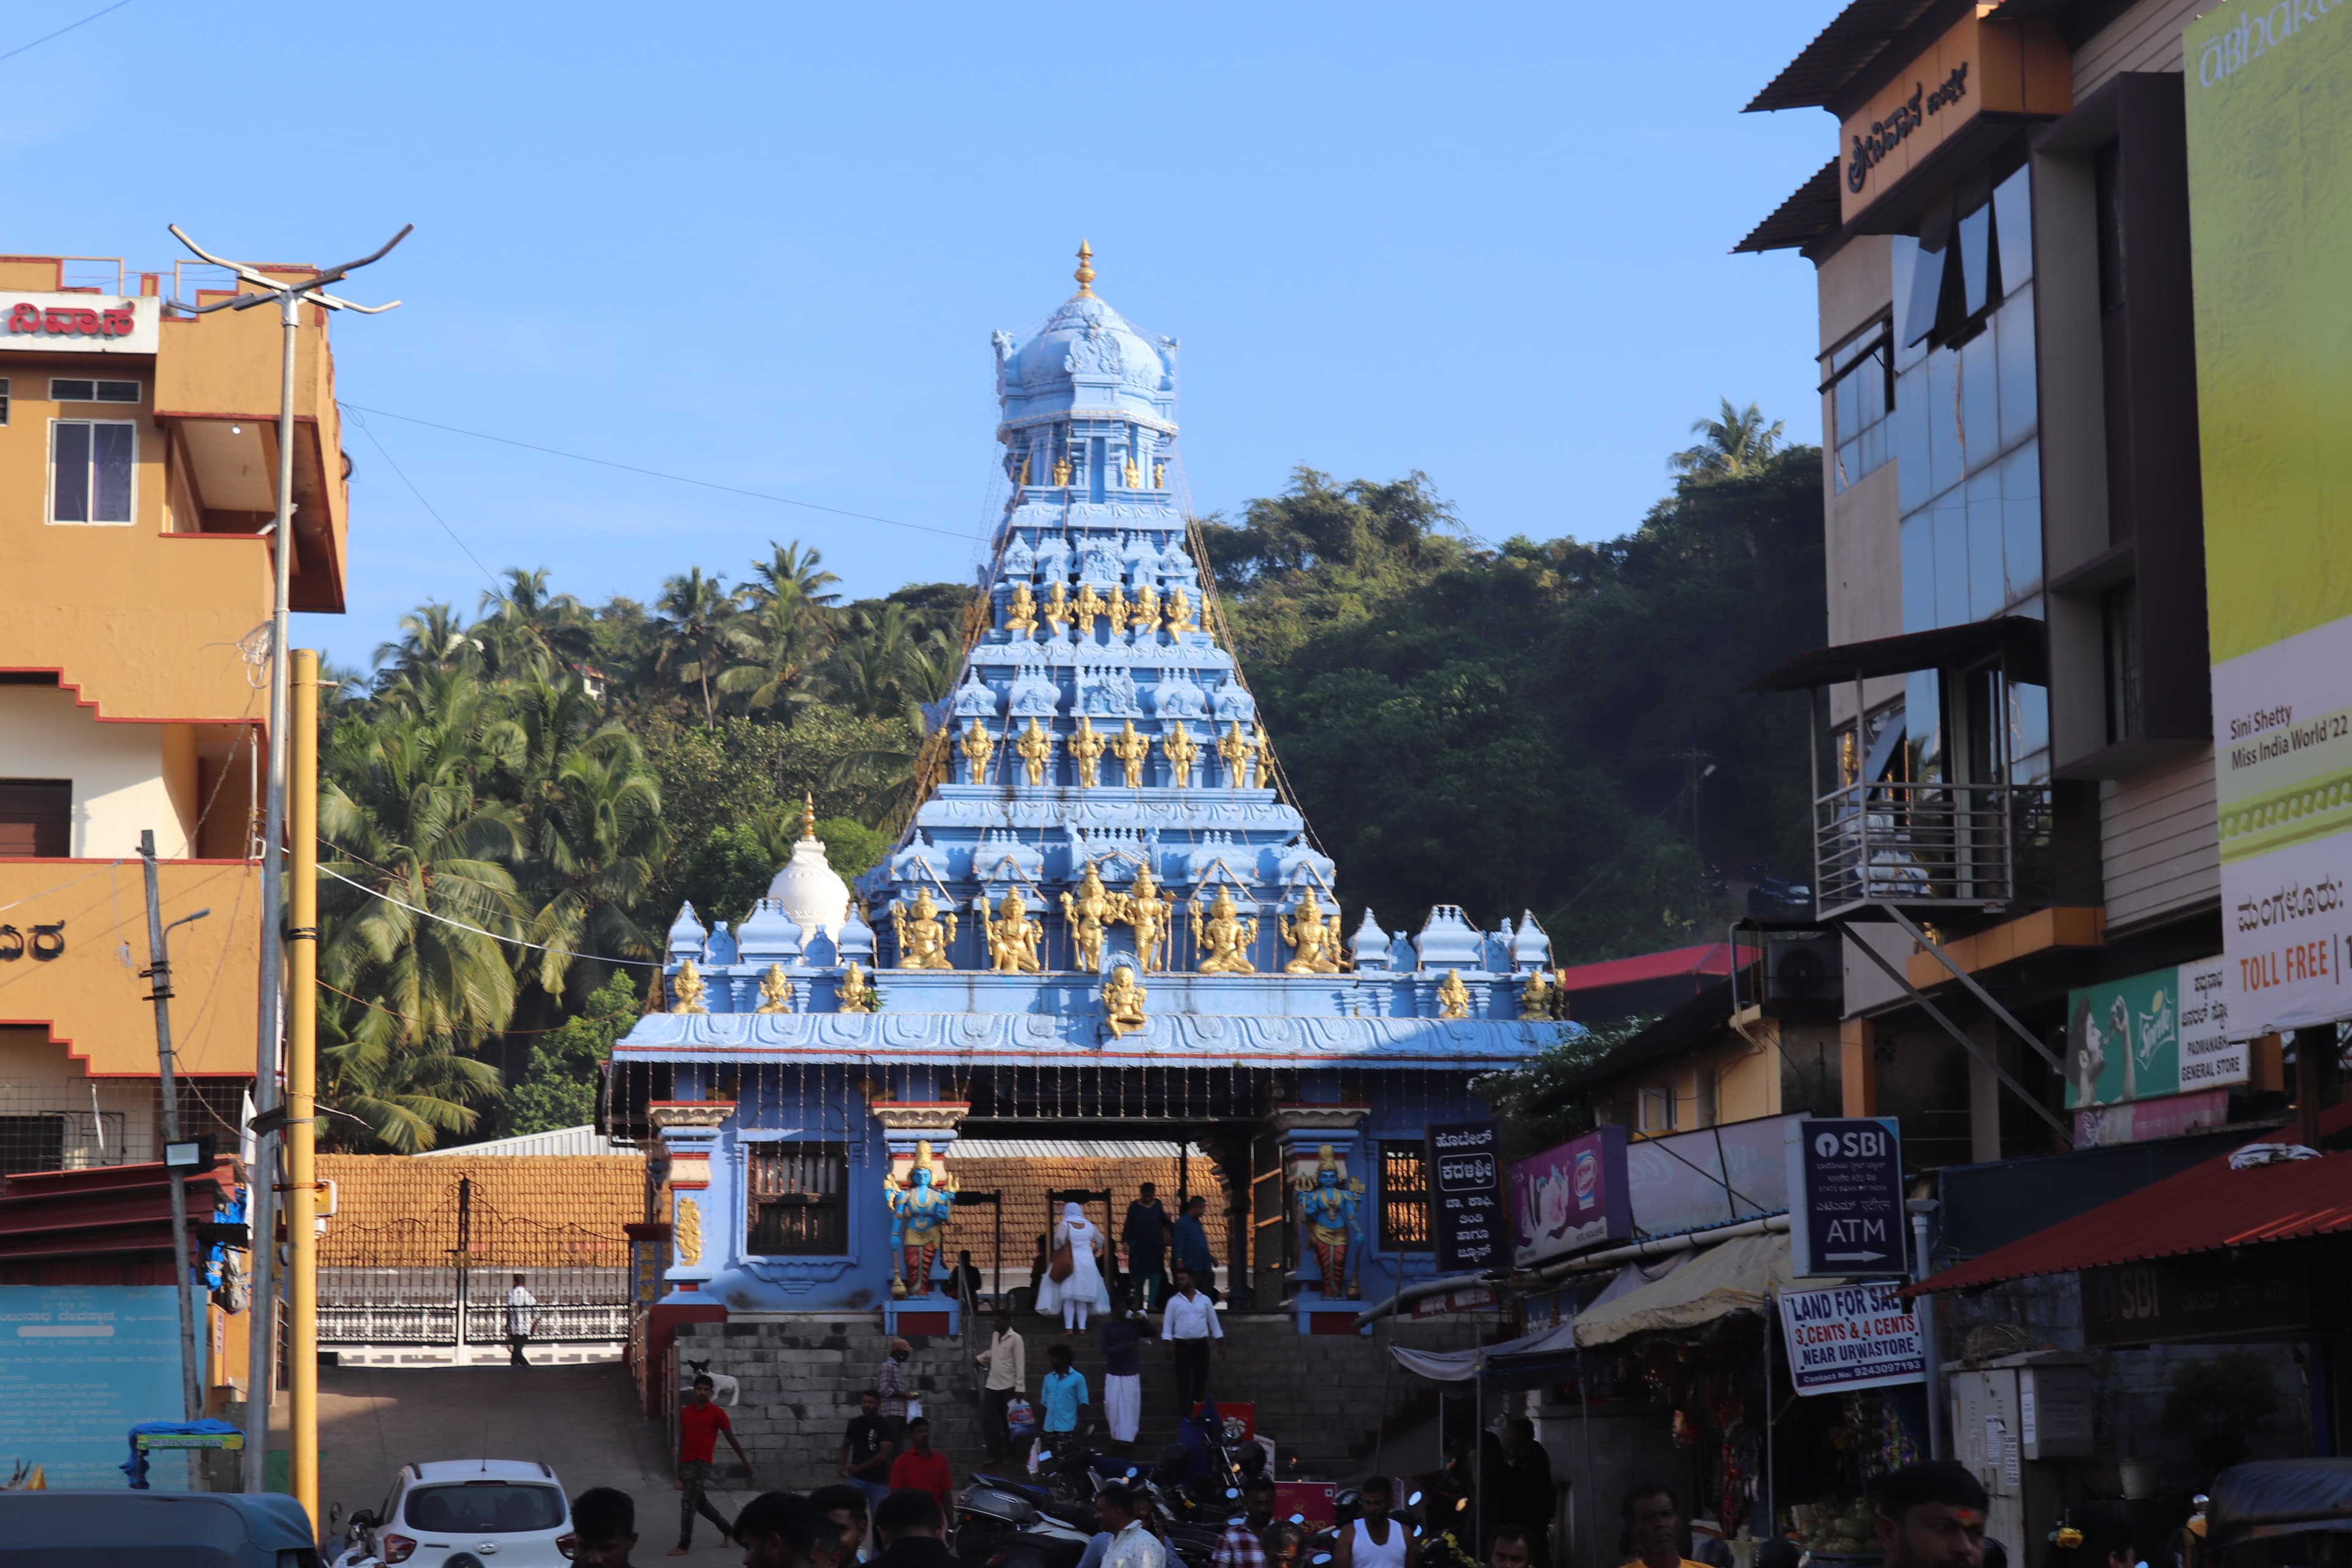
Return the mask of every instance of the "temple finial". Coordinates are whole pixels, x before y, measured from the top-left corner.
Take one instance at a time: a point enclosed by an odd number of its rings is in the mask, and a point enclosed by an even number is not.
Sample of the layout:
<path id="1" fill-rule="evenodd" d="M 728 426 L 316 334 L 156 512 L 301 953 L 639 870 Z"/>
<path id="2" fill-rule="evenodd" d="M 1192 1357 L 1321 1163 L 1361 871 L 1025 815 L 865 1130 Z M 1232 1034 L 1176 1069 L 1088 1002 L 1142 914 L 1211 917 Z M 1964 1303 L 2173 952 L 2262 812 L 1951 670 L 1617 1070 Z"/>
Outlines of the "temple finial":
<path id="1" fill-rule="evenodd" d="M 1078 292 L 1080 297 L 1092 297 L 1091 284 L 1097 275 L 1091 264 L 1091 250 L 1088 243 L 1083 238 L 1078 252 L 1079 265 L 1074 275 L 1080 287 Z"/>
<path id="2" fill-rule="evenodd" d="M 813 839 L 816 837 L 815 824 L 813 803 L 813 795 L 804 793 L 803 811 L 802 818 L 802 837 L 805 839 Z"/>

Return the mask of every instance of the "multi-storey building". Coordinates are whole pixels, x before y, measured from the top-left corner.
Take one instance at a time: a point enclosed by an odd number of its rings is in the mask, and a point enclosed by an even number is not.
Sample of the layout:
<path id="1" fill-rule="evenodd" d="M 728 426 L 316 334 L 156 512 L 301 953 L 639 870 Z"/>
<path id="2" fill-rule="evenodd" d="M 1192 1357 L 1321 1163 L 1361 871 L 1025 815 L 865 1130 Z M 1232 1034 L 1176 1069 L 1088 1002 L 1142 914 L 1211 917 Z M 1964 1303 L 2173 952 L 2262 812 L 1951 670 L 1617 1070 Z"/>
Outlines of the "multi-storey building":
<path id="1" fill-rule="evenodd" d="M 141 834 L 154 834 L 163 920 L 211 911 L 172 932 L 176 1060 L 190 1131 L 212 1131 L 234 1149 L 238 1110 L 255 1071 L 261 921 L 258 810 L 267 764 L 267 643 L 272 589 L 282 330 L 274 310 L 184 315 L 170 304 L 204 279 L 127 271 L 119 260 L 0 256 L 0 552 L 7 612 L 0 616 L 0 1174 L 158 1159 L 159 1066 L 149 987 Z M 299 332 L 291 605 L 298 610 L 341 610 L 348 499 L 324 311 L 306 308 Z"/>

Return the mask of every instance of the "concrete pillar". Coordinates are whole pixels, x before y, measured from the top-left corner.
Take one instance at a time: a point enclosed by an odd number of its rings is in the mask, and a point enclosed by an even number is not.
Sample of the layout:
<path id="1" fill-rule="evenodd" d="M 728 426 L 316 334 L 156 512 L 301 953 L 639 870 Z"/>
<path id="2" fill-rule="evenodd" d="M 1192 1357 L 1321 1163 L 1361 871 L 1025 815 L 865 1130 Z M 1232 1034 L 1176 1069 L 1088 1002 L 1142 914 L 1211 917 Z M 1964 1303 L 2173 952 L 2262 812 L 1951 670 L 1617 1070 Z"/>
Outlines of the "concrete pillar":
<path id="1" fill-rule="evenodd" d="M 1874 1021 L 1865 1017 L 1851 1017 L 1840 1021 L 1842 1111 L 1846 1117 L 1866 1117 L 1878 1115 L 1878 1073 Z"/>
<path id="2" fill-rule="evenodd" d="M 1997 1060 L 2001 1045 L 1998 1026 L 1988 1016 L 1970 1021 L 1967 1030 L 1981 1054 L 1970 1053 L 1968 1058 L 1971 1162 L 1981 1163 L 2002 1158 L 2001 1120 L 2002 1098 L 2006 1092 L 1987 1059 Z"/>
<path id="3" fill-rule="evenodd" d="M 697 1294 L 710 1278 L 737 1260 L 742 1243 L 740 1184 L 730 1179 L 729 1154 L 733 1142 L 727 1129 L 737 1109 L 733 1100 L 652 1101 L 646 1109 L 667 1161 L 673 1205 L 671 1258 L 663 1277 L 671 1294 Z"/>

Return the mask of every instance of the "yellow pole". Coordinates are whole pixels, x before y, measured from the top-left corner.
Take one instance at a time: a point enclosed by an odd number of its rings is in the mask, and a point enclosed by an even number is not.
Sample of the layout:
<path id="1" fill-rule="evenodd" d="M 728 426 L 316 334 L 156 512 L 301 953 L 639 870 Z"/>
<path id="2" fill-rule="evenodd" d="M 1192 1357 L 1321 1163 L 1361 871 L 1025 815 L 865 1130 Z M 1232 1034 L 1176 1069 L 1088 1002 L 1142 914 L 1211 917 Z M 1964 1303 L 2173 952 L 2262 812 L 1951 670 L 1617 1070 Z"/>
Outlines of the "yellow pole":
<path id="1" fill-rule="evenodd" d="M 287 815 L 289 858 L 287 1015 L 288 1201 L 284 1209 L 289 1244 L 289 1475 L 292 1492 L 317 1528 L 319 1520 L 316 1186 L 315 1168 L 317 911 L 318 656 L 314 650 L 292 650 Z"/>

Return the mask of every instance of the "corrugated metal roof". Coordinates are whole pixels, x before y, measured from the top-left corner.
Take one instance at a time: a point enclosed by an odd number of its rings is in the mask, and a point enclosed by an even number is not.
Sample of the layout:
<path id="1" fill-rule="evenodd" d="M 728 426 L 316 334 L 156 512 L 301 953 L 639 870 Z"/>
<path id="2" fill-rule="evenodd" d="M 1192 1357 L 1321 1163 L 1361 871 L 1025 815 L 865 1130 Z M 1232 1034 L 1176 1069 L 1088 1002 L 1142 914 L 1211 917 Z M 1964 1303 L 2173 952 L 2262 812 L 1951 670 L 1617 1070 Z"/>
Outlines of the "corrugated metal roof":
<path id="1" fill-rule="evenodd" d="M 463 1156 L 611 1155 L 638 1157 L 643 1152 L 618 1144 L 597 1131 L 592 1124 L 459 1145 L 424 1151 L 416 1158 Z"/>
<path id="2" fill-rule="evenodd" d="M 1761 253 L 1776 249 L 1800 247 L 1837 228 L 1842 221 L 1842 206 L 1838 185 L 1838 159 L 1832 158 L 1801 184 L 1733 248 L 1733 253 Z"/>
<path id="3" fill-rule="evenodd" d="M 2293 1161 L 2233 1172 L 2227 1153 L 1934 1275 L 1916 1288 L 1928 1292 L 1970 1289 L 2015 1279 L 2256 1245 L 2352 1232 L 2352 1152 L 2337 1152 L 2312 1160 Z M 2324 1141 L 2352 1128 L 2352 1106 L 2339 1106 L 2322 1118 Z M 2290 1129 L 2272 1136 L 2292 1138 Z"/>
<path id="4" fill-rule="evenodd" d="M 1906 30 L 1949 0 L 1852 0 L 1826 27 L 1745 107 L 1748 113 L 1802 107 L 1825 107 L 1856 81 Z"/>

